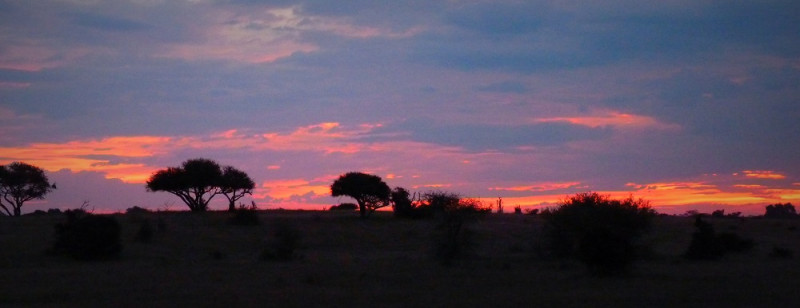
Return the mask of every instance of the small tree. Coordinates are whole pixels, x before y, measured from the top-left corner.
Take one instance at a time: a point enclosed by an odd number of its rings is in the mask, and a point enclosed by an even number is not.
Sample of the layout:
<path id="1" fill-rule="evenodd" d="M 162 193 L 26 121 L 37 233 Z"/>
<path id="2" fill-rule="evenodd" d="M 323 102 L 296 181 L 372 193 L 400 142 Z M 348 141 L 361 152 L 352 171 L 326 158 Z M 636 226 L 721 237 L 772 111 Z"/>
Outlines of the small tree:
<path id="1" fill-rule="evenodd" d="M 221 194 L 223 194 L 229 202 L 229 211 L 233 212 L 237 209 L 235 205 L 236 201 L 248 194 L 252 194 L 255 184 L 254 182 L 246 173 L 231 166 L 224 166 L 222 173 L 222 177 L 219 189 Z"/>
<path id="2" fill-rule="evenodd" d="M 331 184 L 331 193 L 333 197 L 344 196 L 352 197 L 358 203 L 361 219 L 365 218 L 370 214 L 379 208 L 384 207 L 389 205 L 390 191 L 389 187 L 381 178 L 377 176 L 359 172 L 349 172 L 341 176 Z"/>
<path id="3" fill-rule="evenodd" d="M 795 207 L 791 203 L 787 203 L 783 204 L 777 203 L 779 204 L 766 205 L 766 211 L 764 217 L 771 218 L 792 218 L 798 216 Z"/>
<path id="4" fill-rule="evenodd" d="M 35 199 L 43 199 L 46 194 L 56 188 L 55 184 L 51 184 L 44 172 L 41 168 L 21 162 L 14 162 L 6 166 L 0 166 L 0 207 L 7 216 L 21 216 L 21 208 L 25 202 Z"/>
<path id="5" fill-rule="evenodd" d="M 393 209 L 394 216 L 399 217 L 405 217 L 409 218 L 414 216 L 413 212 L 414 210 L 414 206 L 412 201 L 410 198 L 410 192 L 402 187 L 395 187 L 391 192 L 390 197 Z"/>
<path id="6" fill-rule="evenodd" d="M 220 193 L 219 187 L 222 182 L 222 171 L 220 165 L 214 161 L 208 159 L 198 158 L 188 160 L 182 163 L 181 167 L 171 167 L 164 169 L 158 171 L 149 178 L 146 184 L 147 190 L 152 192 L 161 191 L 168 192 L 177 196 L 189 207 L 191 211 L 207 211 L 209 201 L 216 195 Z"/>

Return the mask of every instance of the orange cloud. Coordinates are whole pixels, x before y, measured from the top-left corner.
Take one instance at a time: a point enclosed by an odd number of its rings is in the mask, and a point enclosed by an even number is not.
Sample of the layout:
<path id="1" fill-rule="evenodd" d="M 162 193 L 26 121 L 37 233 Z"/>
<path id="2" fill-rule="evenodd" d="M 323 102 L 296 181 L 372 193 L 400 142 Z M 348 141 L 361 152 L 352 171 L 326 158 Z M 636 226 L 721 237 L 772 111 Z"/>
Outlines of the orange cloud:
<path id="1" fill-rule="evenodd" d="M 260 188 L 257 188 L 253 195 L 256 198 L 262 198 L 267 197 L 279 200 L 285 200 L 295 196 L 311 195 L 318 196 L 330 196 L 330 187 L 327 182 L 311 181 L 300 179 L 291 179 L 289 180 L 280 180 L 266 181 L 262 183 Z"/>
<path id="2" fill-rule="evenodd" d="M 300 151 L 321 152 L 325 154 L 340 153 L 352 154 L 369 149 L 367 145 L 351 141 L 355 137 L 372 129 L 378 125 L 359 126 L 353 129 L 342 128 L 338 123 L 322 123 L 299 128 L 287 134 L 277 133 L 249 134 L 236 130 L 229 130 L 205 136 L 173 137 L 157 136 L 122 136 L 88 140 L 77 140 L 60 143 L 36 143 L 15 147 L 0 147 L 0 163 L 4 164 L 16 161 L 24 161 L 50 171 L 68 169 L 74 172 L 91 171 L 104 173 L 107 178 L 116 178 L 127 182 L 140 183 L 145 181 L 151 173 L 161 167 L 127 162 L 133 159 L 147 158 L 171 153 L 181 149 L 232 149 L 256 151 Z M 279 164 L 266 167 L 271 170 L 280 169 Z M 4 113 L 0 112 L 0 118 L 5 117 Z"/>
<path id="3" fill-rule="evenodd" d="M 114 160 L 123 160 L 133 158 L 149 157 L 167 152 L 163 147 L 169 145 L 170 137 L 140 136 L 133 137 L 113 137 L 95 140 L 72 141 L 64 143 L 36 143 L 21 147 L 0 147 L 1 156 L 0 163 L 9 163 L 15 161 L 23 161 L 40 167 L 49 171 L 68 169 L 74 172 L 87 171 L 103 172 L 107 178 L 116 178 L 128 182 L 144 182 L 155 168 L 138 163 L 112 162 Z"/>
<path id="4" fill-rule="evenodd" d="M 679 129 L 679 125 L 663 123 L 652 117 L 616 112 L 602 112 L 598 115 L 592 116 L 561 117 L 541 118 L 533 120 L 538 123 L 557 122 L 562 122 L 594 128 L 611 126 L 624 127 L 657 128 L 655 129 Z"/>
<path id="5" fill-rule="evenodd" d="M 768 170 L 744 170 L 746 171 L 742 171 L 742 172 L 745 176 L 750 178 L 765 179 L 784 179 L 787 177 L 786 176 L 777 172 Z"/>

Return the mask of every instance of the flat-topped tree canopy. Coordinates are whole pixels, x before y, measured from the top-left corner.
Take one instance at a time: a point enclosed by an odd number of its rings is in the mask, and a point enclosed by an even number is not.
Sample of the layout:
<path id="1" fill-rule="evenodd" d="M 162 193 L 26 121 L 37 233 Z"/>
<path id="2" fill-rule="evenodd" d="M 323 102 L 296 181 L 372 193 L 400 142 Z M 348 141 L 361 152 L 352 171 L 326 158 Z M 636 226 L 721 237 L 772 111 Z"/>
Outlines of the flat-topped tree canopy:
<path id="1" fill-rule="evenodd" d="M 212 160 L 203 158 L 197 158 L 184 161 L 180 167 L 170 167 L 158 171 L 149 178 L 146 184 L 147 189 L 152 192 L 161 191 L 168 192 L 177 196 L 189 207 L 191 211 L 204 211 L 208 209 L 208 204 L 213 197 L 221 193 L 219 188 L 222 182 L 222 169 L 218 163 Z"/>
<path id="2" fill-rule="evenodd" d="M 388 206 L 391 191 L 389 187 L 379 176 L 358 172 L 348 172 L 340 177 L 331 184 L 331 193 L 333 197 L 344 196 L 348 196 L 354 198 L 358 204 L 361 217 L 366 218 L 368 214 L 382 207 Z"/>

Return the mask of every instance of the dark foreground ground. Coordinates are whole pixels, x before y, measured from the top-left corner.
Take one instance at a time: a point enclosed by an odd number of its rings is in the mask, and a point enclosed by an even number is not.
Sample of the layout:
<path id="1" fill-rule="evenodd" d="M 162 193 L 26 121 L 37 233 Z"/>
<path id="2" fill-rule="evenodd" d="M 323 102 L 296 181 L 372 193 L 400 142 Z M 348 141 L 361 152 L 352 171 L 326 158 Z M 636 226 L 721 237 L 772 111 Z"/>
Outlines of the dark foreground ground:
<path id="1" fill-rule="evenodd" d="M 134 215 L 116 215 L 123 228 L 123 251 L 120 260 L 97 262 L 82 262 L 44 254 L 54 239 L 54 224 L 64 220 L 63 216 L 0 218 L 0 306 L 96 307 L 221 307 L 252 306 L 311 307 L 511 307 L 515 306 L 570 307 L 797 307 L 800 303 L 800 256 L 793 258 L 769 257 L 774 246 L 800 253 L 800 221 L 757 219 L 708 219 L 718 231 L 731 231 L 757 242 L 753 251 L 726 256 L 722 261 L 693 262 L 682 259 L 694 228 L 692 218 L 659 217 L 645 241 L 654 249 L 651 257 L 638 263 L 628 276 L 600 278 L 591 276 L 580 263 L 541 259 L 539 253 L 541 221 L 537 217 L 496 214 L 470 224 L 472 251 L 469 257 L 447 267 L 440 264 L 432 253 L 437 233 L 435 221 L 411 221 L 394 219 L 390 213 L 380 213 L 366 221 L 357 220 L 354 213 L 266 211 L 258 213 L 262 223 L 258 226 L 234 226 L 227 223 L 229 213 L 154 213 Z M 265 261 L 259 256 L 270 244 L 276 226 L 289 224 L 302 235 L 297 259 L 289 262 Z M 142 220 L 164 221 L 164 233 L 157 232 L 150 243 L 135 242 L 134 237 Z"/>

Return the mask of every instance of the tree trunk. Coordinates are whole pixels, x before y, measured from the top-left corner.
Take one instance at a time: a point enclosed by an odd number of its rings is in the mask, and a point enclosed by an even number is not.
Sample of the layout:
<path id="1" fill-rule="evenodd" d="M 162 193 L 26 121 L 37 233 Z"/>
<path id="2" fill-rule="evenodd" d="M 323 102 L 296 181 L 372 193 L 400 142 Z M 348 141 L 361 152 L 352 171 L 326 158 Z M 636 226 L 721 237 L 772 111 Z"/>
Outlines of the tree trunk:
<path id="1" fill-rule="evenodd" d="M 235 205 L 235 201 L 233 200 L 229 200 L 229 209 L 227 209 L 231 212 L 234 212 L 236 209 Z"/>
<path id="2" fill-rule="evenodd" d="M 366 205 L 361 201 L 359 201 L 358 204 L 359 205 L 360 217 L 362 219 L 366 219 Z"/>
<path id="3" fill-rule="evenodd" d="M 21 216 L 21 207 L 14 207 L 14 216 L 18 216 L 17 217 Z"/>

